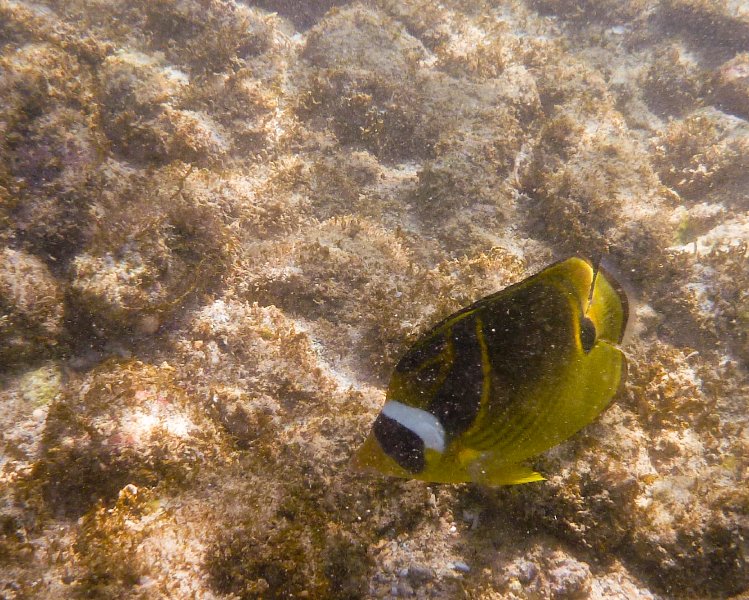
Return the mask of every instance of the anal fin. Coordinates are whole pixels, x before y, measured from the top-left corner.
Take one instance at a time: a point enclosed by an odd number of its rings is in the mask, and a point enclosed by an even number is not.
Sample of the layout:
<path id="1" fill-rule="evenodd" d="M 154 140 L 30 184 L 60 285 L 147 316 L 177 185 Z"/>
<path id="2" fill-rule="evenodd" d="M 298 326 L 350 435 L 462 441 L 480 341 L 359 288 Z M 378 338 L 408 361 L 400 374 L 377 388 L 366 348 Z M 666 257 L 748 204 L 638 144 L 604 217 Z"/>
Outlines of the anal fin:
<path id="1" fill-rule="evenodd" d="M 480 461 L 470 470 L 472 479 L 476 483 L 492 486 L 509 485 L 514 485 L 546 480 L 540 473 L 534 471 L 530 468 L 520 464 L 507 464 L 507 463 L 496 465 L 486 464 L 486 462 Z"/>

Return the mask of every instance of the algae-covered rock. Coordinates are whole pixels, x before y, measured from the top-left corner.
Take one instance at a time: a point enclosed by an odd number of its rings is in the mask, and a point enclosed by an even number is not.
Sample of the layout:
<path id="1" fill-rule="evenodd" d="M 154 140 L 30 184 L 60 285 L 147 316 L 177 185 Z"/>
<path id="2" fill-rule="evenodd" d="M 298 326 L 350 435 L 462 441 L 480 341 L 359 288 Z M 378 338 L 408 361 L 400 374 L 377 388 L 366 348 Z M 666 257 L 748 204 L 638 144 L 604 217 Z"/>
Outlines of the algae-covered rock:
<path id="1" fill-rule="evenodd" d="M 107 58 L 99 70 L 100 90 L 104 128 L 116 152 L 137 161 L 150 161 L 161 158 L 165 159 L 168 154 L 168 135 L 159 120 L 184 90 L 189 81 L 187 75 L 161 64 L 148 55 L 130 52 L 122 52 Z"/>
<path id="2" fill-rule="evenodd" d="M 695 294 L 695 302 L 699 308 L 699 319 L 736 353 L 737 357 L 745 364 L 749 364 L 749 290 L 747 286 L 749 275 L 749 249 L 742 239 L 746 235 L 740 235 L 737 241 L 733 234 L 737 230 L 742 232 L 747 230 L 747 222 L 729 224 L 725 232 L 712 231 L 718 239 L 712 241 L 713 245 L 699 266 L 695 266 L 694 286 Z M 730 244 L 724 244 L 727 236 Z M 719 233 L 725 234 L 718 237 Z"/>
<path id="3" fill-rule="evenodd" d="M 197 382 L 187 378 L 185 382 L 200 397 L 210 396 L 209 408 L 241 447 L 248 447 L 259 437 L 307 414 L 316 406 L 333 402 L 337 394 L 335 382 L 321 368 L 308 333 L 296 322 L 274 307 L 264 307 L 233 301 L 218 300 L 197 313 L 190 328 L 197 334 L 191 343 L 180 343 L 180 350 L 189 372 L 201 372 L 202 378 Z"/>
<path id="4" fill-rule="evenodd" d="M 50 406 L 45 426 L 42 457 L 36 468 L 38 477 L 43 482 L 45 499 L 51 513 L 63 515 L 80 515 L 100 500 L 107 502 L 113 499 L 125 485 L 152 486 L 164 481 L 181 486 L 198 472 L 202 464 L 221 453 L 223 445 L 221 434 L 200 407 L 173 383 L 173 370 L 166 364 L 156 367 L 135 362 L 121 364 L 106 363 L 74 384 L 69 384 L 63 397 Z"/>
<path id="5" fill-rule="evenodd" d="M 190 0 L 185 2 L 172 1 L 156 4 L 148 2 L 135 2 L 127 6 L 133 17 L 141 20 L 143 33 L 148 36 L 148 44 L 150 52 L 163 52 L 170 62 L 184 65 L 197 74 L 208 74 L 225 71 L 229 64 L 253 59 L 272 46 L 273 20 L 264 18 L 261 14 L 244 5 L 222 0 L 208 3 Z"/>
<path id="6" fill-rule="evenodd" d="M 722 113 L 712 110 L 694 112 L 684 119 L 670 123 L 656 140 L 653 157 L 661 181 L 677 190 L 684 199 L 699 199 L 722 187 L 743 181 L 746 150 L 749 140 L 749 131 L 745 123 Z M 731 196 L 722 198 L 716 194 L 716 201 L 730 200 Z"/>
<path id="7" fill-rule="evenodd" d="M 528 225 L 530 229 L 550 238 L 567 253 L 599 256 L 614 255 L 619 265 L 630 270 L 641 281 L 648 266 L 636 257 L 646 255 L 661 261 L 665 250 L 674 238 L 676 224 L 671 221 L 668 209 L 669 199 L 656 176 L 642 146 L 628 134 L 623 118 L 606 102 L 596 102 L 590 108 L 594 113 L 580 112 L 578 106 L 565 106 L 547 121 L 536 142 L 535 154 L 529 164 L 522 186 L 528 196 Z M 585 122 L 592 117 L 596 123 L 595 127 L 586 127 Z M 655 259 L 652 266 L 659 264 Z"/>
<path id="8" fill-rule="evenodd" d="M 90 197 L 88 183 L 99 161 L 98 135 L 94 126 L 98 111 L 92 99 L 92 77 L 76 57 L 51 44 L 26 44 L 16 52 L 0 56 L 0 150 L 3 156 L 3 164 L 0 168 L 0 187 L 9 193 L 1 206 L 15 235 L 25 240 L 37 253 L 50 255 L 54 260 L 65 258 L 76 249 L 85 233 L 82 224 L 82 214 Z"/>
<path id="9" fill-rule="evenodd" d="M 719 103 L 730 111 L 734 112 L 746 118 L 749 114 L 749 53 L 745 52 L 734 57 L 721 66 L 718 75 L 716 86 L 716 96 Z"/>
<path id="10" fill-rule="evenodd" d="M 709 0 L 667 0 L 659 6 L 663 17 L 664 24 L 670 29 L 689 33 L 696 44 L 707 49 L 716 47 L 724 51 L 732 51 L 736 49 L 744 49 L 749 32 L 749 17 L 744 6 L 739 2 L 713 2 Z"/>
<path id="11" fill-rule="evenodd" d="M 703 68 L 696 55 L 682 43 L 672 43 L 656 49 L 650 66 L 645 74 L 642 82 L 645 99 L 655 112 L 668 114 L 683 115 L 699 107 L 704 100 L 705 93 L 709 91 L 709 71 Z"/>
<path id="12" fill-rule="evenodd" d="M 734 428 L 727 416 L 744 404 L 745 382 L 729 392 L 730 408 L 717 399 L 714 375 L 690 364 L 684 353 L 676 353 L 660 343 L 630 364 L 626 396 L 576 443 L 553 450 L 542 462 L 541 469 L 552 473 L 546 486 L 529 501 L 528 488 L 511 489 L 499 496 L 525 511 L 529 522 L 545 522 L 565 537 L 601 553 L 615 553 L 644 567 L 647 579 L 668 590 L 681 590 L 690 595 L 714 595 L 730 581 L 729 590 L 737 592 L 747 586 L 747 558 L 741 538 L 746 525 L 746 511 L 738 507 L 748 496 L 736 480 L 748 457 L 742 445 L 726 450 L 720 436 Z M 709 574 L 721 573 L 719 580 Z"/>
<path id="13" fill-rule="evenodd" d="M 414 327 L 427 327 L 431 314 L 445 315 L 462 301 L 476 298 L 475 286 L 488 290 L 517 274 L 519 265 L 512 253 L 499 250 L 454 261 L 446 260 L 431 269 L 417 263 L 407 241 L 363 219 L 335 218 L 302 232 L 293 248 L 281 242 L 254 250 L 267 261 L 258 273 L 248 272 L 246 280 L 250 298 L 278 306 L 294 315 L 317 323 L 320 336 L 349 340 L 357 349 L 357 354 L 330 353 L 344 363 L 364 361 L 368 366 L 368 373 L 380 375 L 382 366 L 390 366 L 401 349 L 403 337 L 415 335 Z"/>
<path id="14" fill-rule="evenodd" d="M 655 3 L 650 0 L 630 0 L 623 2 L 615 2 L 608 0 L 587 0 L 583 2 L 572 2 L 565 0 L 532 0 L 530 4 L 534 8 L 545 14 L 554 14 L 574 22 L 589 23 L 593 21 L 605 24 L 619 25 L 633 19 L 645 16 L 653 7 Z"/>
<path id="15" fill-rule="evenodd" d="M 218 211 L 212 210 L 212 200 L 204 196 L 200 187 L 196 189 L 189 184 L 192 168 L 170 168 L 150 177 L 134 176 L 116 165 L 108 175 L 113 184 L 110 197 L 103 197 L 96 206 L 103 216 L 93 225 L 89 245 L 73 259 L 71 266 L 71 294 L 74 307 L 79 314 L 85 313 L 88 322 L 81 326 L 99 336 L 108 331 L 141 331 L 143 319 L 149 317 L 164 318 L 181 308 L 189 298 L 219 283 L 222 266 L 230 254 L 230 235 Z"/>
<path id="16" fill-rule="evenodd" d="M 59 344 L 63 329 L 63 293 L 57 280 L 42 261 L 31 254 L 5 247 L 0 253 L 0 361 L 6 365 L 49 353 Z"/>
<path id="17" fill-rule="evenodd" d="M 3 458 L 0 468 L 4 478 L 9 478 L 28 469 L 35 459 L 41 446 L 41 436 L 49 407 L 62 391 L 62 375 L 60 367 L 54 363 L 46 363 L 37 368 L 5 378 L 0 393 L 2 405 L 2 446 Z"/>
<path id="18" fill-rule="evenodd" d="M 312 67 L 307 89 L 300 101 L 300 116 L 332 127 L 341 144 L 359 144 L 380 157 L 395 159 L 415 154 L 428 154 L 435 141 L 436 129 L 416 108 L 424 102 L 419 81 L 419 61 L 425 57 L 423 47 L 401 25 L 379 12 L 359 6 L 334 12 L 309 32 L 303 55 Z M 374 53 L 368 50 L 377 46 L 381 51 Z"/>
<path id="19" fill-rule="evenodd" d="M 198 164 L 205 164 L 217 161 L 227 152 L 230 142 L 230 135 L 205 112 L 180 108 L 188 92 L 189 75 L 144 54 L 129 52 L 109 56 L 100 70 L 101 94 L 105 130 L 116 152 L 136 162 L 166 162 L 172 159 L 180 159 Z"/>

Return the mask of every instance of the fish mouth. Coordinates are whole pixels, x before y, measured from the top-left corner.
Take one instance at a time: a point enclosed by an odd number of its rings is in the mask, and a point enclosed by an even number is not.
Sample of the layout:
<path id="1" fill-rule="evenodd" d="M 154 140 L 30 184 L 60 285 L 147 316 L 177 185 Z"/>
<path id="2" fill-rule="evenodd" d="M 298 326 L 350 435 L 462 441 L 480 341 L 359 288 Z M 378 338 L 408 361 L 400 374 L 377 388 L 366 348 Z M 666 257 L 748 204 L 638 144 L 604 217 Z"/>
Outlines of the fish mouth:
<path id="1" fill-rule="evenodd" d="M 377 451 L 376 445 L 371 434 L 367 436 L 364 442 L 354 453 L 349 460 L 347 466 L 349 471 L 357 473 L 362 473 L 371 474 L 377 471 L 371 461 L 372 453 Z"/>

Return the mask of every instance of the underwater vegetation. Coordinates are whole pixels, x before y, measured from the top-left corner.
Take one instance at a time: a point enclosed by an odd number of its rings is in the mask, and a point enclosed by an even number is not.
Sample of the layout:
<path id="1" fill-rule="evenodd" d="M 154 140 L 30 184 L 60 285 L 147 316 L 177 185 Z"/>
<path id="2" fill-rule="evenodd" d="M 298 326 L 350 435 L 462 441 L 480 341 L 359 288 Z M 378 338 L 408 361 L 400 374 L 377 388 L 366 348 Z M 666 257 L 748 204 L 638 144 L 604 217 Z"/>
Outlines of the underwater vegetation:
<path id="1" fill-rule="evenodd" d="M 373 598 L 580 599 L 743 598 L 749 591 L 749 57 L 749 18 L 740 3 L 700 0 L 429 2 L 425 0 L 313 1 L 300 11 L 288 0 L 0 1 L 0 598 Z M 456 364 L 439 340 L 449 328 L 476 342 L 492 303 L 506 303 L 550 276 L 544 267 L 572 256 L 604 257 L 605 281 L 620 281 L 629 301 L 629 328 L 620 345 L 618 317 L 608 333 L 612 304 L 587 316 L 559 307 L 556 333 L 569 349 L 553 359 L 563 372 L 615 339 L 611 356 L 592 369 L 591 413 L 566 426 L 561 412 L 544 443 L 514 445 L 513 461 L 546 479 L 508 488 L 436 480 L 474 480 L 433 468 L 420 480 L 356 472 L 350 462 L 380 414 L 393 400 L 412 407 L 429 368 Z M 476 428 L 493 432 L 502 415 L 457 417 L 442 403 L 453 446 Z M 590 265 L 573 258 L 582 279 L 566 290 L 585 304 L 593 281 Z M 468 362 L 455 381 L 468 390 L 487 379 Z M 544 394 L 525 385 L 516 397 L 531 404 Z M 486 465 L 507 476 L 495 455 Z M 616 306 L 620 291 L 603 293 Z"/>

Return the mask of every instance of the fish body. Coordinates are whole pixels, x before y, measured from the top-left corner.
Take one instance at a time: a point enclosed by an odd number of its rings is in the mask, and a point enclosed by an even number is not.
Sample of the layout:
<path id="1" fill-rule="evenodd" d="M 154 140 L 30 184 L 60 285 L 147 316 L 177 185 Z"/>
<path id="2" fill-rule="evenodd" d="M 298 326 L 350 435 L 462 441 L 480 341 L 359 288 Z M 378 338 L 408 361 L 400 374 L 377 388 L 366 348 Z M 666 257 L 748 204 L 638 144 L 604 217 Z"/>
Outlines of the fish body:
<path id="1" fill-rule="evenodd" d="M 387 389 L 386 402 L 366 440 L 353 459 L 356 467 L 389 475 L 442 483 L 476 482 L 491 485 L 519 484 L 545 479 L 523 463 L 563 441 L 592 421 L 610 403 L 626 374 L 625 356 L 619 348 L 628 317 L 626 294 L 609 275 L 582 258 L 574 257 L 554 264 L 519 283 L 484 298 L 444 319 L 413 344 L 396 366 Z"/>

